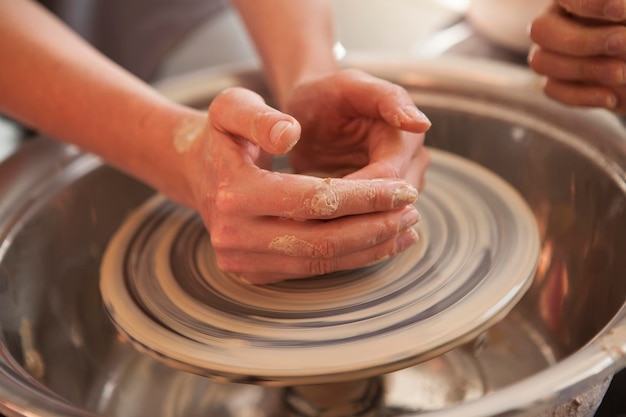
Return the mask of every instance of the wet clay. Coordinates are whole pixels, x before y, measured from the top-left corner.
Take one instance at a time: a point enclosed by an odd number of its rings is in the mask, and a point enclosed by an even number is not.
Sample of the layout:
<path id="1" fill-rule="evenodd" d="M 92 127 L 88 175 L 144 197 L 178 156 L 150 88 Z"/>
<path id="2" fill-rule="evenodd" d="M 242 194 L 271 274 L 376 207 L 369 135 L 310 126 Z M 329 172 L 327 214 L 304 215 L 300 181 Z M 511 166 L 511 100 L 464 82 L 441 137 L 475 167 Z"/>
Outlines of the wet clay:
<path id="1" fill-rule="evenodd" d="M 284 255 L 293 256 L 301 256 L 314 253 L 314 245 L 310 243 L 291 235 L 287 235 L 274 238 L 269 244 L 268 249 L 273 252 Z"/>
<path id="2" fill-rule="evenodd" d="M 193 118 L 188 118 L 183 120 L 174 131 L 173 143 L 175 148 L 178 153 L 183 153 L 189 150 L 198 137 L 200 137 L 204 129 L 206 122 L 204 118 L 195 117 Z"/>
<path id="3" fill-rule="evenodd" d="M 335 213 L 339 206 L 339 199 L 335 190 L 334 187 L 332 178 L 326 178 L 315 190 L 313 197 L 307 202 L 311 213 L 315 217 L 325 217 L 330 216 Z"/>

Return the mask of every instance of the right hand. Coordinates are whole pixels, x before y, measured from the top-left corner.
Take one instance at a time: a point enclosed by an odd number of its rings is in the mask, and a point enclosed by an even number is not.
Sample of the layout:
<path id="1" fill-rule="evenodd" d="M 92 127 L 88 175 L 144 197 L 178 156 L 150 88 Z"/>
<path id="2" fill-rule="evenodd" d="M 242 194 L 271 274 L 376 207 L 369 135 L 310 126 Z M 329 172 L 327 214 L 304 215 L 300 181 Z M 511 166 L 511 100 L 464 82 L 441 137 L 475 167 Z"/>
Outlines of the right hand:
<path id="1" fill-rule="evenodd" d="M 296 117 L 302 126 L 302 137 L 289 156 L 292 165 L 297 172 L 331 172 L 342 173 L 345 178 L 361 179 L 370 178 L 397 178 L 405 180 L 420 190 L 424 188 L 424 176 L 429 163 L 428 150 L 423 146 L 425 134 L 432 124 L 425 115 L 419 111 L 407 91 L 398 85 L 356 69 L 347 69 L 304 80 L 292 86 L 289 97 L 284 97 L 284 108 L 286 112 Z"/>
<path id="2" fill-rule="evenodd" d="M 253 283 L 268 283 L 294 278 L 299 278 L 361 267 L 379 262 L 404 250 L 418 240 L 413 226 L 419 217 L 413 205 L 418 192 L 405 181 L 397 179 L 327 179 L 270 171 L 268 154 L 286 154 L 300 138 L 300 126 L 295 119 L 268 106 L 258 94 L 242 88 L 231 88 L 218 95 L 210 106 L 205 130 L 188 151 L 188 177 L 195 196 L 192 205 L 201 215 L 210 233 L 218 265 L 224 271 L 236 274 Z"/>
<path id="3" fill-rule="evenodd" d="M 605 0 L 582 1 L 578 0 L 556 0 L 555 5 L 531 24 L 531 38 L 536 43 L 529 56 L 529 65 L 536 72 L 546 76 L 544 91 L 549 96 L 568 105 L 599 107 L 607 108 L 617 112 L 626 113 L 626 9 L 624 3 Z"/>

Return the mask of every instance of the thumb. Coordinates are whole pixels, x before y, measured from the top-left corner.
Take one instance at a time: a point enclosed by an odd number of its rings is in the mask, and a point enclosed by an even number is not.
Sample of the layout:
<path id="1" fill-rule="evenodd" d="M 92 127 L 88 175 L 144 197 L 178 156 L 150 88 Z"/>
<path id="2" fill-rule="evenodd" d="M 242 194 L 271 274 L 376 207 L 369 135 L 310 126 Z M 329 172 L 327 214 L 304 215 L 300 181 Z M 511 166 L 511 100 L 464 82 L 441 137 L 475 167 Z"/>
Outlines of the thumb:
<path id="1" fill-rule="evenodd" d="M 248 140 L 256 144 L 268 153 L 275 154 L 283 154 L 292 149 L 300 138 L 301 130 L 300 124 L 291 116 L 281 112 L 267 105 L 262 97 L 253 91 L 239 87 L 235 87 L 224 90 L 214 99 L 209 107 L 209 119 L 216 129 L 224 133 L 237 136 Z"/>

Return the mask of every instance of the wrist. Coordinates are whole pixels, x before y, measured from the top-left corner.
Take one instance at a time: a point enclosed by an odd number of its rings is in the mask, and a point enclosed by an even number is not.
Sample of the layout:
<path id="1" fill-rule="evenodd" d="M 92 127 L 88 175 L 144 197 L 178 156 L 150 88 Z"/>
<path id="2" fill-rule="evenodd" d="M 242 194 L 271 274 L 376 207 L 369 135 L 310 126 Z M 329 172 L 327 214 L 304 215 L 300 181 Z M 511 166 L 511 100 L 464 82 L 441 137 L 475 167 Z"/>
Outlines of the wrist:
<path id="1" fill-rule="evenodd" d="M 206 169 L 204 158 L 206 144 L 204 138 L 207 121 L 207 116 L 203 112 L 187 109 L 180 114 L 171 131 L 170 142 L 172 155 L 171 160 L 174 165 L 172 169 L 175 173 L 171 176 L 172 181 L 164 185 L 163 192 L 170 198 L 180 204 L 196 209 L 200 184 L 204 177 Z"/>
<path id="2" fill-rule="evenodd" d="M 105 157 L 107 160 L 133 176 L 141 180 L 174 201 L 187 206 L 194 207 L 194 194 L 193 185 L 189 171 L 194 161 L 191 154 L 193 146 L 202 136 L 206 118 L 202 112 L 182 105 L 165 100 L 146 107 L 142 115 L 138 117 L 135 129 L 129 129 L 127 136 L 127 142 L 122 148 L 124 152 L 116 152 L 116 156 Z"/>
<path id="3" fill-rule="evenodd" d="M 338 71 L 338 66 L 334 59 L 328 59 L 323 62 L 318 61 L 314 64 L 306 64 L 297 69 L 293 69 L 290 71 L 273 77 L 275 81 L 273 83 L 270 81 L 274 97 L 278 105 L 279 109 L 285 111 L 288 103 L 299 86 L 328 75 Z M 270 80 L 273 78 L 270 76 Z"/>

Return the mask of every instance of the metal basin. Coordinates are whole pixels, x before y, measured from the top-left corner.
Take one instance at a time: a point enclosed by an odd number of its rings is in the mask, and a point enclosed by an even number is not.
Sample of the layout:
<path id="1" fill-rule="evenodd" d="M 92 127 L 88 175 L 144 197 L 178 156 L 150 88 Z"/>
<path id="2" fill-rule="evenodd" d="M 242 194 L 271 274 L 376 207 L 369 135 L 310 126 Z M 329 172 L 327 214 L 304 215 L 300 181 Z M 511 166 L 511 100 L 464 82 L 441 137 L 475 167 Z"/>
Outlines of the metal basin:
<path id="1" fill-rule="evenodd" d="M 542 257 L 532 288 L 508 317 L 473 343 L 414 367 L 385 377 L 389 384 L 384 415 L 457 416 L 535 416 L 539 415 L 592 416 L 613 374 L 626 365 L 626 182 L 626 134 L 619 120 L 606 112 L 568 109 L 542 97 L 534 77 L 521 68 L 489 62 L 448 60 L 418 63 L 358 60 L 355 65 L 405 86 L 434 123 L 427 144 L 465 156 L 493 170 L 520 191 L 535 213 L 542 239 Z M 133 349 L 118 336 L 102 308 L 98 291 L 98 273 L 101 257 L 111 235 L 131 211 L 153 193 L 151 189 L 105 165 L 96 158 L 50 140 L 42 139 L 31 142 L 0 167 L 0 412 L 6 416 L 270 416 L 275 415 L 286 395 L 273 388 L 218 383 L 170 368 Z M 220 72 L 205 71 L 166 82 L 159 87 L 168 96 L 191 105 L 205 106 L 217 92 L 228 86 L 241 85 L 268 94 L 257 70 L 233 69 Z"/>

